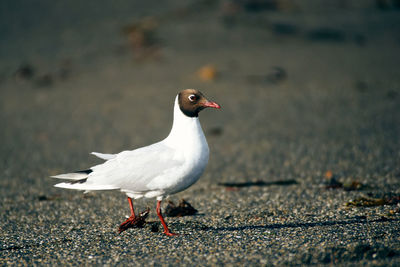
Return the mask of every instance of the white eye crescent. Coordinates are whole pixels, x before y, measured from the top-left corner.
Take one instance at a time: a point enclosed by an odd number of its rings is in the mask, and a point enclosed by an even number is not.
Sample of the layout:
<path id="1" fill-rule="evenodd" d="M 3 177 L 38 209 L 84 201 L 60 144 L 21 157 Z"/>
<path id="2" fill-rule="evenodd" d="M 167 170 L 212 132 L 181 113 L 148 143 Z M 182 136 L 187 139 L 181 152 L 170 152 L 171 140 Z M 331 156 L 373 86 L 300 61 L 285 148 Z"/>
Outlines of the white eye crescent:
<path id="1" fill-rule="evenodd" d="M 196 95 L 192 94 L 188 96 L 188 99 L 192 102 L 196 100 L 197 99 Z"/>

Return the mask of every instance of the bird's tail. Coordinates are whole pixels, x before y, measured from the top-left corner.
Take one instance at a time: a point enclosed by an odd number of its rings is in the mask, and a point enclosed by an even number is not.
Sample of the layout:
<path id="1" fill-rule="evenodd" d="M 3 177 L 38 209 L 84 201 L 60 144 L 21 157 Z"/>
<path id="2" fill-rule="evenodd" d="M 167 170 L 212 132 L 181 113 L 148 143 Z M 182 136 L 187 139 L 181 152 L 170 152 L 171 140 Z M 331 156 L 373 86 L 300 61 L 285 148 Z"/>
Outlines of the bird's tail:
<path id="1" fill-rule="evenodd" d="M 72 173 L 62 174 L 54 176 L 50 176 L 53 178 L 67 180 L 66 182 L 59 183 L 54 185 L 55 187 L 68 189 L 81 190 L 89 191 L 96 190 L 109 190 L 118 189 L 117 187 L 108 185 L 99 185 L 91 183 L 86 183 L 88 179 L 89 175 L 89 174 L 93 172 L 90 168 L 87 170 L 77 171 Z"/>
<path id="2" fill-rule="evenodd" d="M 53 186 L 57 187 L 70 189 L 85 190 L 80 186 L 86 182 L 89 175 L 92 171 L 93 170 L 89 169 L 87 170 L 77 171 L 72 173 L 60 174 L 61 175 L 50 176 L 53 178 L 65 180 L 67 180 L 67 182 L 59 183 Z"/>
<path id="3" fill-rule="evenodd" d="M 90 173 L 93 172 L 91 169 L 87 169 L 89 170 L 75 171 L 77 172 L 63 174 L 52 176 L 50 177 L 59 179 L 68 180 L 72 182 L 70 183 L 82 183 L 86 181 Z"/>

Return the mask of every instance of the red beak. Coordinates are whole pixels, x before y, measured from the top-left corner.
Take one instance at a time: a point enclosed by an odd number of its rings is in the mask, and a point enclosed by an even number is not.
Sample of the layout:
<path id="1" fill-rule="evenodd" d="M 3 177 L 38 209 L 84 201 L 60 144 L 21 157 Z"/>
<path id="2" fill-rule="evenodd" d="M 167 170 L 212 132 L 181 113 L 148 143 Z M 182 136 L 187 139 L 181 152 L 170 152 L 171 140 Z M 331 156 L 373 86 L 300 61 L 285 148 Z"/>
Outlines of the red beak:
<path id="1" fill-rule="evenodd" d="M 220 105 L 215 102 L 210 101 L 206 101 L 203 105 L 203 106 L 208 107 L 217 108 L 215 109 L 220 109 L 221 107 Z"/>

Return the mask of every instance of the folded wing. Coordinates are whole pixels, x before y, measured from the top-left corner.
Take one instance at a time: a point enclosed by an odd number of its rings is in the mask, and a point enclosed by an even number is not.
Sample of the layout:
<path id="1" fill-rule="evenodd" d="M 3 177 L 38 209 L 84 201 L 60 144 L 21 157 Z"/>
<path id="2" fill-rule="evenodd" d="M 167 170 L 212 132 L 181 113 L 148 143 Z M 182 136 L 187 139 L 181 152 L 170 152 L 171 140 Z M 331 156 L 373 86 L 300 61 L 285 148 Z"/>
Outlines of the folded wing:
<path id="1" fill-rule="evenodd" d="M 155 180 L 169 181 L 168 177 L 172 177 L 179 173 L 184 161 L 182 156 L 176 153 L 174 149 L 160 142 L 149 146 L 130 151 L 124 151 L 118 154 L 107 156 L 111 154 L 91 153 L 103 159 L 109 158 L 104 164 L 97 165 L 91 168 L 92 172 L 85 177 L 79 177 L 82 179 L 69 179 L 73 182 L 70 182 L 57 184 L 54 186 L 70 189 L 84 190 L 88 191 L 95 190 L 105 190 L 120 189 L 126 191 L 142 193 L 154 190 L 158 190 L 157 186 L 163 188 L 163 184 L 154 183 Z"/>

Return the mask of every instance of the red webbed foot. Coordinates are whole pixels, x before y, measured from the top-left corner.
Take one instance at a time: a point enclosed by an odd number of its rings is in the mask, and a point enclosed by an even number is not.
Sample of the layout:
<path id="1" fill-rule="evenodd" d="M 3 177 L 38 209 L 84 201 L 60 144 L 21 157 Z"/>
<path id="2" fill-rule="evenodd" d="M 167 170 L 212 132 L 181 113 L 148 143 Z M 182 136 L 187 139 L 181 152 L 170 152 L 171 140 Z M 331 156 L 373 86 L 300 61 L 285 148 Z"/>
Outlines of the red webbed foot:
<path id="1" fill-rule="evenodd" d="M 150 211 L 148 208 L 146 211 L 142 212 L 137 216 L 132 215 L 124 222 L 120 225 L 118 230 L 119 232 L 120 233 L 130 228 L 142 228 L 146 222 L 145 220 L 147 217 Z"/>
<path id="2" fill-rule="evenodd" d="M 165 232 L 164 230 L 164 234 L 168 236 L 177 236 L 180 235 L 175 233 L 169 232 Z"/>

